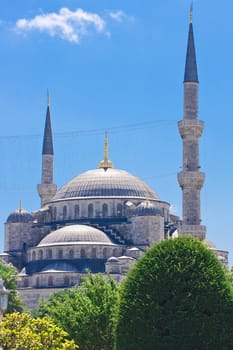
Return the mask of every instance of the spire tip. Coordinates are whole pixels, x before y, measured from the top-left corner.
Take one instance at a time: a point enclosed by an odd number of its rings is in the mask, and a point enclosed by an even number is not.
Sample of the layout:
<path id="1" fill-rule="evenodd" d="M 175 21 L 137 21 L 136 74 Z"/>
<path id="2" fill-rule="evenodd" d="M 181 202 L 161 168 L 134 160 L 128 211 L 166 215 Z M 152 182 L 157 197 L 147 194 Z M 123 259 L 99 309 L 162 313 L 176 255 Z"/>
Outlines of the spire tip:
<path id="1" fill-rule="evenodd" d="M 190 6 L 190 23 L 192 23 L 193 17 L 193 1 Z"/>
<path id="2" fill-rule="evenodd" d="M 50 106 L 50 96 L 48 88 L 47 90 L 47 104 L 49 108 Z"/>

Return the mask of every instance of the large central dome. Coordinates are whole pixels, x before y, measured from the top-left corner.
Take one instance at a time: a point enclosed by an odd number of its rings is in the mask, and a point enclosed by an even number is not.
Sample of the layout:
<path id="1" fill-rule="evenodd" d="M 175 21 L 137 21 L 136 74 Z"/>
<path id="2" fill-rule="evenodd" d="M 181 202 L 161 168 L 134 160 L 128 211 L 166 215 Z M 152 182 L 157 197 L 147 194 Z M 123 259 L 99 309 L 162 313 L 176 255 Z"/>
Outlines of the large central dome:
<path id="1" fill-rule="evenodd" d="M 69 199 L 95 197 L 134 198 L 146 199 L 159 200 L 158 195 L 142 180 L 125 171 L 112 168 L 100 168 L 98 169 L 90 170 L 74 178 L 63 186 L 57 193 L 53 199 L 54 202 L 62 199 Z"/>

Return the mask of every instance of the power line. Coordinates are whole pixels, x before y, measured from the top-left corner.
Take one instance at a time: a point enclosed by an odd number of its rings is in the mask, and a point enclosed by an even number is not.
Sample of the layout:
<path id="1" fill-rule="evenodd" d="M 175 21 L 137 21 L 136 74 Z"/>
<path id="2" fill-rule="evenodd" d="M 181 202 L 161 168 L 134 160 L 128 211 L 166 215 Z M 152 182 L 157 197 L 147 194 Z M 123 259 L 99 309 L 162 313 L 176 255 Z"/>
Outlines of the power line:
<path id="1" fill-rule="evenodd" d="M 103 128 L 89 129 L 83 130 L 79 130 L 63 132 L 56 132 L 55 131 L 54 136 L 59 138 L 62 137 L 87 136 L 92 136 L 105 134 L 106 130 L 111 134 L 120 133 L 131 131 L 141 130 L 149 128 L 153 128 L 170 125 L 176 123 L 176 121 L 172 120 L 157 120 L 155 121 L 147 121 L 129 124 L 122 124 L 122 125 Z M 0 136 L 0 140 L 21 139 L 37 138 L 41 138 L 41 134 L 28 134 L 24 135 L 12 135 Z"/>

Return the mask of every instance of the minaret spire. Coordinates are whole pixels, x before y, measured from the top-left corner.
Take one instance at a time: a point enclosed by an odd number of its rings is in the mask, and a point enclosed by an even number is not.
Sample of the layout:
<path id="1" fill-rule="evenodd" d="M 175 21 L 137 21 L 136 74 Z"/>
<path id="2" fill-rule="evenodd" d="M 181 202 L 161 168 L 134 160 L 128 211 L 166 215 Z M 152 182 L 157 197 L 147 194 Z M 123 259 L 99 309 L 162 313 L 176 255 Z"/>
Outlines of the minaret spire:
<path id="1" fill-rule="evenodd" d="M 48 102 L 47 106 L 46 119 L 44 132 L 43 145 L 42 154 L 48 154 L 52 155 L 54 154 L 53 147 L 52 126 L 51 128 L 50 106 L 50 96 L 48 92 Z"/>
<path id="2" fill-rule="evenodd" d="M 108 158 L 109 147 L 108 142 L 108 134 L 109 133 L 105 132 L 105 136 L 104 151 L 104 158 L 99 164 L 98 168 L 102 168 L 106 169 L 109 168 L 113 168 L 113 164 L 112 163 Z"/>
<path id="3" fill-rule="evenodd" d="M 193 6 L 191 3 L 190 12 L 190 19 L 189 28 L 188 41 L 186 59 L 185 67 L 184 82 L 193 82 L 198 83 L 198 75 L 196 59 L 195 45 L 194 41 L 193 28 L 193 23 L 192 25 L 193 19 Z"/>
<path id="4" fill-rule="evenodd" d="M 51 125 L 50 108 L 50 96 L 48 91 L 47 94 L 47 108 L 45 125 L 44 132 L 42 152 L 42 183 L 38 187 L 38 191 L 41 198 L 41 204 L 42 206 L 49 202 L 56 193 L 57 187 L 53 182 L 53 161 L 54 155 L 53 144 L 52 129 Z"/>
<path id="5" fill-rule="evenodd" d="M 201 225 L 200 208 L 200 192 L 204 182 L 205 176 L 204 172 L 200 172 L 199 153 L 199 141 L 204 127 L 204 123 L 198 119 L 198 76 L 193 32 L 192 17 L 192 5 L 190 11 L 190 19 L 187 50 L 186 59 L 184 81 L 184 113 L 183 120 L 178 123 L 179 131 L 183 141 L 183 169 L 178 175 L 178 179 L 183 195 L 183 217 L 182 224 L 179 228 L 178 231 L 180 235 L 191 235 L 200 239 L 205 239 L 206 227 Z"/>

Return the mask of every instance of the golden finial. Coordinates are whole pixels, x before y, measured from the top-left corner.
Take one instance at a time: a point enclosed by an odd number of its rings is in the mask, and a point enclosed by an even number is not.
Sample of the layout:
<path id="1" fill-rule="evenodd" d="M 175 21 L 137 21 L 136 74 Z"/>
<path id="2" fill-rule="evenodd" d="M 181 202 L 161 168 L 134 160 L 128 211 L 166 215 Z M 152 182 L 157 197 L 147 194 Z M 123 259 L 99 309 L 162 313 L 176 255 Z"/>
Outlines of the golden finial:
<path id="1" fill-rule="evenodd" d="M 112 163 L 108 158 L 108 134 L 109 133 L 105 132 L 105 136 L 104 151 L 104 159 L 101 161 L 100 162 L 98 168 L 102 168 L 106 169 L 109 168 L 113 168 L 113 164 Z"/>
<path id="2" fill-rule="evenodd" d="M 108 162 L 106 161 L 108 161 L 108 134 L 106 130 L 105 134 L 105 138 L 104 153 L 104 161 Z"/>
<path id="3" fill-rule="evenodd" d="M 192 23 L 193 15 L 193 3 L 191 3 L 190 8 L 190 23 Z"/>
<path id="4" fill-rule="evenodd" d="M 23 208 L 22 207 L 22 200 L 20 198 L 20 202 L 19 211 L 21 213 Z"/>
<path id="5" fill-rule="evenodd" d="M 47 90 L 47 104 L 49 108 L 50 106 L 50 97 L 49 90 Z"/>

